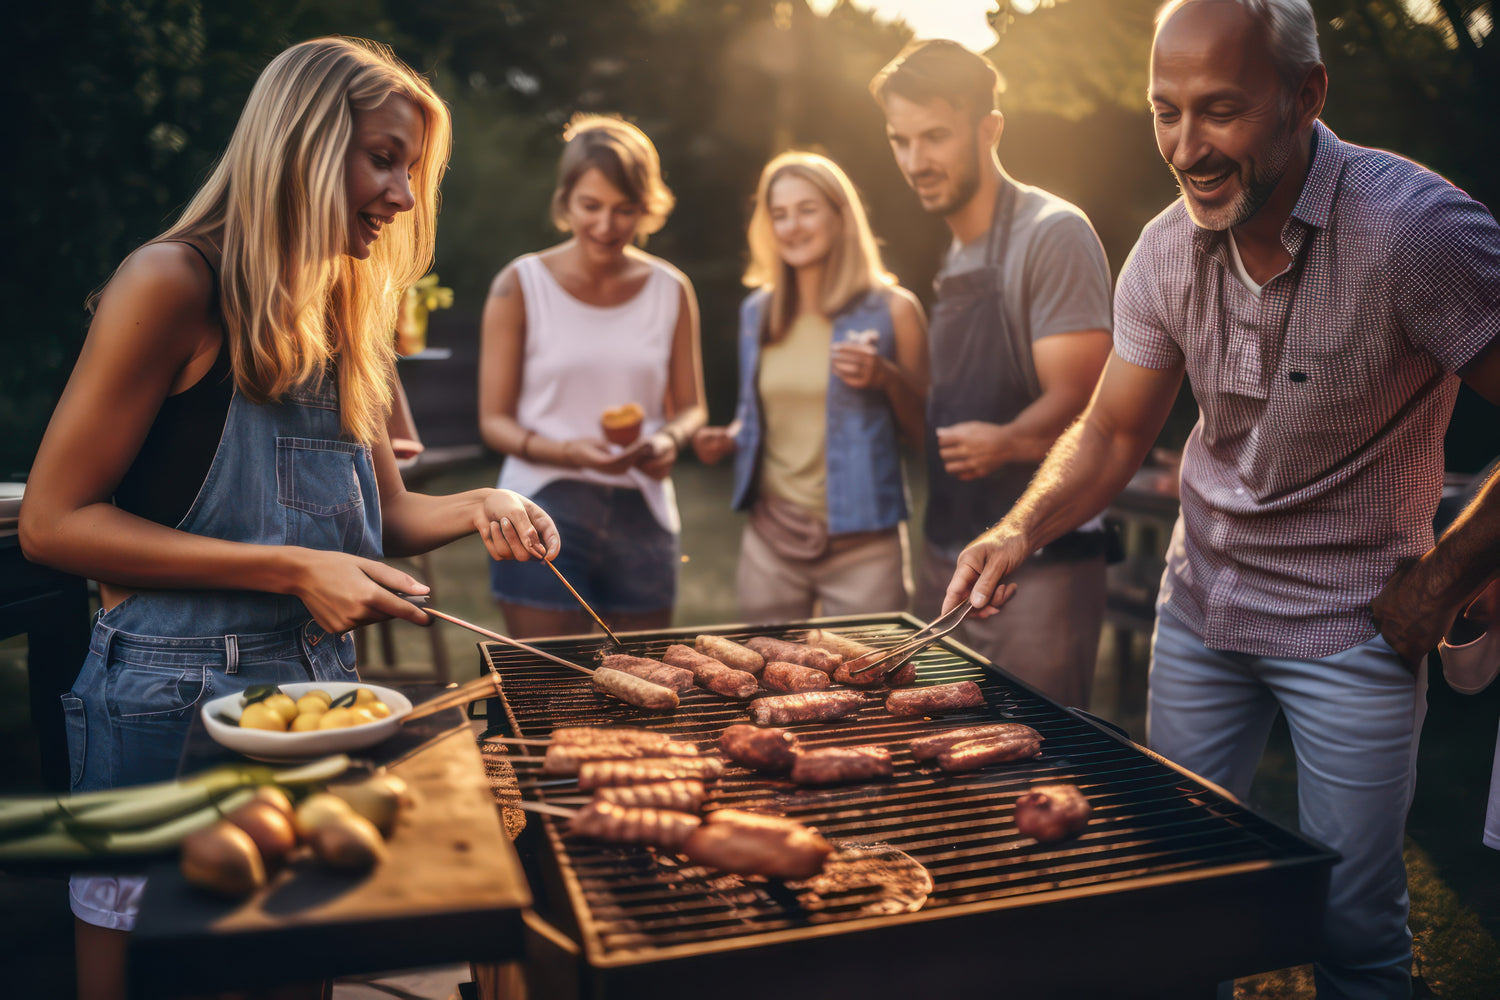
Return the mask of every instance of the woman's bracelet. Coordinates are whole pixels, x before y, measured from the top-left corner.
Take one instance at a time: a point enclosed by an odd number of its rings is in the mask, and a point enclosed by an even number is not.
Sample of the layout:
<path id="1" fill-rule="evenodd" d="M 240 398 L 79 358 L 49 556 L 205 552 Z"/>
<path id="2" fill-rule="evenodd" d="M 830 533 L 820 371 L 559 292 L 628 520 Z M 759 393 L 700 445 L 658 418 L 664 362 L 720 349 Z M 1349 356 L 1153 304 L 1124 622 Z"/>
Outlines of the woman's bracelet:
<path id="1" fill-rule="evenodd" d="M 535 435 L 535 431 L 527 428 L 517 452 L 519 458 L 529 461 L 528 447 L 531 440 Z"/>

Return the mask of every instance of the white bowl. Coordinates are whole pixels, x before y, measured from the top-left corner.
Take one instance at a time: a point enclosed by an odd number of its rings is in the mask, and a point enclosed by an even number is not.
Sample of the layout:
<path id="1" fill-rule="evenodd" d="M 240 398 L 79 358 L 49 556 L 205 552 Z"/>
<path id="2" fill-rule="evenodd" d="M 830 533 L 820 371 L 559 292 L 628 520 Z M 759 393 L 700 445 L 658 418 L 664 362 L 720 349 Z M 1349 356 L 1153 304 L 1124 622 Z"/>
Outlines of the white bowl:
<path id="1" fill-rule="evenodd" d="M 353 727 L 305 732 L 285 732 L 240 728 L 237 723 L 245 706 L 242 692 L 216 698 L 203 705 L 201 712 L 206 729 L 215 741 L 230 749 L 257 760 L 277 762 L 311 759 L 371 746 L 398 732 L 403 717 L 413 710 L 408 698 L 398 691 L 377 685 L 347 682 L 306 682 L 281 684 L 280 689 L 295 700 L 309 691 L 322 690 L 335 699 L 351 690 L 362 688 L 370 689 L 391 711 L 388 717 Z M 219 715 L 235 720 L 233 724 L 220 720 Z"/>

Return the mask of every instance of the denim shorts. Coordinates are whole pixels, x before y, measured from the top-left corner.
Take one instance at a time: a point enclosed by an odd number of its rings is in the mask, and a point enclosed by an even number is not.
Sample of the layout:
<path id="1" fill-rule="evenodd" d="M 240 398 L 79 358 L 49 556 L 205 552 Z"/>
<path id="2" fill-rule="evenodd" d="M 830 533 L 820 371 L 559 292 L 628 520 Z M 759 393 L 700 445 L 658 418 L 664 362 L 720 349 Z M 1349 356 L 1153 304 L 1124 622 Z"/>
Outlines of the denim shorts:
<path id="1" fill-rule="evenodd" d="M 673 608 L 675 602 L 680 551 L 678 537 L 656 521 L 640 491 L 562 478 L 547 485 L 531 497 L 556 523 L 563 546 L 553 564 L 599 613 L 649 613 Z M 556 577 L 538 562 L 491 561 L 491 590 L 498 601 L 547 610 L 575 610 L 579 604 Z"/>

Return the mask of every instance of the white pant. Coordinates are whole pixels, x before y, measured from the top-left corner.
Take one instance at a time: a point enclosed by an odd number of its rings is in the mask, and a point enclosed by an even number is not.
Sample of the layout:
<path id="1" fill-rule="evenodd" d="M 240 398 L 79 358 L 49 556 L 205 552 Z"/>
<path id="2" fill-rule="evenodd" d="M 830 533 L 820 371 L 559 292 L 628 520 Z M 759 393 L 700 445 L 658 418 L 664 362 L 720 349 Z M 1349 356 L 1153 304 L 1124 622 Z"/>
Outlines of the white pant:
<path id="1" fill-rule="evenodd" d="M 751 524 L 745 524 L 737 574 L 737 593 L 743 620 L 754 624 L 783 622 L 814 617 L 904 611 L 909 603 L 912 587 L 907 559 L 905 524 L 854 546 L 811 560 L 790 560 L 773 551 Z"/>
<path id="2" fill-rule="evenodd" d="M 1405 822 L 1414 787 L 1417 745 L 1426 708 L 1426 670 L 1415 680 L 1380 635 L 1356 647 L 1319 659 L 1274 658 L 1211 650 L 1190 629 L 1166 612 L 1159 613 L 1153 642 L 1147 725 L 1150 748 L 1246 799 L 1278 708 L 1286 714 L 1296 757 L 1301 831 L 1338 851 L 1342 859 L 1332 868 L 1324 924 L 1324 951 L 1315 971 L 1319 998 L 1405 998 L 1410 996 L 1411 935 L 1407 928 L 1408 894 L 1402 851 Z"/>

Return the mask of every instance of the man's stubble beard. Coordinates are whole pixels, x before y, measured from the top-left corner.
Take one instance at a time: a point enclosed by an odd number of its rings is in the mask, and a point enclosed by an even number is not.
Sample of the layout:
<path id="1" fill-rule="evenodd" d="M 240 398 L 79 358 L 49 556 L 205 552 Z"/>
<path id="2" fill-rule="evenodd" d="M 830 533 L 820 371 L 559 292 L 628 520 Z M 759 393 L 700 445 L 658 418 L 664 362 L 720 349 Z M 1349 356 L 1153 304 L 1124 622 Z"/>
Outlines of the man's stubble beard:
<path id="1" fill-rule="evenodd" d="M 1267 147 L 1263 164 L 1252 163 L 1250 181 L 1230 204 L 1222 209 L 1206 213 L 1199 209 L 1188 192 L 1188 182 L 1174 165 L 1168 164 L 1191 220 L 1200 228 L 1212 231 L 1224 231 L 1244 224 L 1251 220 L 1268 201 L 1288 169 L 1296 141 L 1295 126 L 1284 118 L 1282 125 Z"/>

